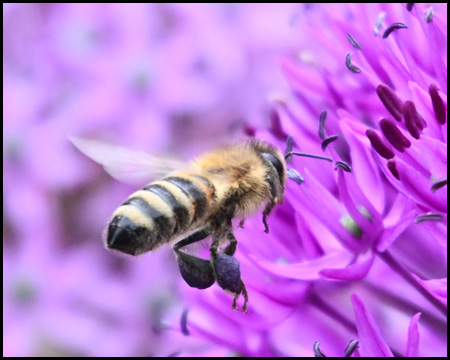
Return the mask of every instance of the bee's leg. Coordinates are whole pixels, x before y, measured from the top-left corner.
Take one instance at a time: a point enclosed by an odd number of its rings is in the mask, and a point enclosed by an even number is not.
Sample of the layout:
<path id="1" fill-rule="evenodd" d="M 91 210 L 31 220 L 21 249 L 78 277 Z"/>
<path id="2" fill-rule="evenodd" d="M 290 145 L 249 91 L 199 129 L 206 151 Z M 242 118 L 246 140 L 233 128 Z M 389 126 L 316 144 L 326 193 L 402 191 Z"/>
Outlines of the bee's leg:
<path id="1" fill-rule="evenodd" d="M 229 245 L 225 248 L 223 252 L 228 255 L 233 256 L 236 250 L 237 245 L 237 241 L 235 237 L 231 231 L 229 229 L 227 233 L 227 238 L 229 241 Z"/>
<path id="2" fill-rule="evenodd" d="M 186 246 L 202 240 L 209 236 L 211 234 L 205 229 L 202 230 L 197 232 L 178 242 L 174 245 L 173 249 L 177 252 L 179 252 L 179 249 Z"/>
<path id="3" fill-rule="evenodd" d="M 230 245 L 222 253 L 218 253 L 219 245 L 220 242 L 216 239 L 214 239 L 211 249 L 211 263 L 213 267 L 216 280 L 220 287 L 221 287 L 225 290 L 232 292 L 234 295 L 232 307 L 237 310 L 236 302 L 242 292 L 244 296 L 244 304 L 242 308 L 242 312 L 247 312 L 248 293 L 241 278 L 240 265 L 238 260 L 233 256 L 228 254 L 227 251 L 234 253 L 237 242 L 232 233 L 229 232 Z"/>
<path id="4" fill-rule="evenodd" d="M 188 285 L 195 288 L 204 289 L 210 287 L 215 281 L 214 271 L 210 261 L 186 253 L 179 250 L 183 247 L 196 242 L 203 240 L 210 234 L 206 229 L 195 233 L 175 244 L 174 249 L 181 275 Z"/>
<path id="5" fill-rule="evenodd" d="M 267 223 L 267 217 L 270 213 L 276 204 L 276 201 L 271 200 L 267 205 L 263 212 L 263 223 L 265 227 L 265 233 L 269 233 L 269 227 Z"/>
<path id="6" fill-rule="evenodd" d="M 249 299 L 248 297 L 248 293 L 244 283 L 241 278 L 240 285 L 242 294 L 244 297 L 244 303 L 242 307 L 242 311 L 245 313 L 247 313 L 247 304 Z M 235 296 L 233 303 L 233 309 L 237 310 L 236 303 L 236 301 L 239 295 Z"/>

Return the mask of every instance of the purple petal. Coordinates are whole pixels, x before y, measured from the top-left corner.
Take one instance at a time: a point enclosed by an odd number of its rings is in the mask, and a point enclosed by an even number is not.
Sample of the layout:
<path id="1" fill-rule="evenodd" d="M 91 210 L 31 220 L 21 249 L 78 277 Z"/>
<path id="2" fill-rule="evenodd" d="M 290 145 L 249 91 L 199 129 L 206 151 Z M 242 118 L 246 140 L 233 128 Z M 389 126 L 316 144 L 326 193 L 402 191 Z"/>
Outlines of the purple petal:
<path id="1" fill-rule="evenodd" d="M 426 289 L 436 298 L 444 304 L 447 305 L 447 278 L 441 278 L 443 279 L 421 280 L 420 280 Z"/>
<path id="2" fill-rule="evenodd" d="M 408 200 L 402 195 L 400 194 L 396 199 L 390 211 L 385 218 L 383 223 L 384 229 L 382 236 L 379 239 L 376 247 L 377 251 L 383 252 L 388 248 L 409 225 L 412 224 L 413 220 L 416 215 L 416 211 L 412 202 Z"/>
<path id="3" fill-rule="evenodd" d="M 433 183 L 431 180 L 424 177 L 416 170 L 402 161 L 396 161 L 396 168 L 398 172 L 400 180 L 406 191 L 405 195 L 410 197 L 416 201 L 439 212 L 447 213 L 447 192 L 437 193 L 439 192 L 434 193 L 430 190 Z"/>
<path id="4" fill-rule="evenodd" d="M 321 270 L 319 274 L 323 277 L 336 280 L 352 281 L 356 281 L 365 278 L 371 268 L 375 258 L 372 253 L 368 253 L 368 255 L 359 256 L 364 260 L 355 263 L 344 268 L 339 269 L 335 268 L 333 269 L 329 268 Z"/>
<path id="5" fill-rule="evenodd" d="M 420 318 L 421 314 L 420 312 L 413 316 L 411 320 L 408 330 L 408 335 L 406 351 L 405 356 L 408 357 L 418 357 L 419 355 L 419 341 L 420 337 L 418 329 L 418 322 Z"/>
<path id="6" fill-rule="evenodd" d="M 270 273 L 293 279 L 302 280 L 312 280 L 319 279 L 322 277 L 320 273 L 324 268 L 333 267 L 344 267 L 351 263 L 353 259 L 353 254 L 347 251 L 336 251 L 316 259 L 302 262 L 303 263 L 285 264 L 279 264 L 275 263 L 249 255 L 250 258 L 255 261 L 255 263 L 263 269 Z"/>
<path id="7" fill-rule="evenodd" d="M 382 337 L 379 329 L 375 321 L 365 307 L 364 303 L 362 301 L 355 293 L 351 298 L 353 306 L 355 312 L 356 324 L 360 342 L 361 355 L 364 357 L 393 357 L 393 353 L 387 345 L 385 341 Z"/>

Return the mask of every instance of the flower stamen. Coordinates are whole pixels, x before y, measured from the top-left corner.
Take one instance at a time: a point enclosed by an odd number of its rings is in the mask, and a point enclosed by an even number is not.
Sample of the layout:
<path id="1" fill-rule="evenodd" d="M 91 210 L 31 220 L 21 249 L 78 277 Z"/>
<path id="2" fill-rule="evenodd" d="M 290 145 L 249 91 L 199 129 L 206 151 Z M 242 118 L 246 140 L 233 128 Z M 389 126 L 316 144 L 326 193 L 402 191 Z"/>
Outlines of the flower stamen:
<path id="1" fill-rule="evenodd" d="M 190 335 L 190 333 L 187 327 L 187 318 L 189 311 L 188 309 L 185 309 L 182 314 L 180 320 L 180 328 L 183 335 L 188 336 Z"/>
<path id="2" fill-rule="evenodd" d="M 346 65 L 349 70 L 354 73 L 361 73 L 361 69 L 360 69 L 352 64 L 351 61 L 351 57 L 353 54 L 354 53 L 350 52 L 346 55 Z"/>
<path id="3" fill-rule="evenodd" d="M 432 102 L 433 109 L 437 120 L 441 125 L 444 125 L 446 121 L 446 113 L 445 106 L 443 102 L 443 101 L 439 95 L 437 86 L 435 84 L 431 84 L 429 88 L 429 92 Z"/>
<path id="4" fill-rule="evenodd" d="M 433 185 L 431 189 L 433 193 L 434 192 L 443 187 L 447 185 L 447 178 L 445 178 L 438 181 L 434 184 Z"/>
<path id="5" fill-rule="evenodd" d="M 355 340 L 350 340 L 350 341 L 345 349 L 344 354 L 345 357 L 349 357 L 358 349 L 359 345 L 359 341 Z"/>
<path id="6" fill-rule="evenodd" d="M 320 342 L 318 341 L 317 340 L 314 344 L 313 348 L 314 352 L 314 356 L 317 357 L 325 357 L 327 356 L 323 354 L 320 349 Z"/>
<path id="7" fill-rule="evenodd" d="M 347 36 L 346 34 L 348 40 L 353 47 L 358 50 L 361 50 L 362 48 L 362 46 L 360 42 L 355 39 L 352 35 L 348 33 Z"/>
<path id="8" fill-rule="evenodd" d="M 434 11 L 433 7 L 429 7 L 426 11 L 424 15 L 424 19 L 425 19 L 427 23 L 431 23 L 433 19 L 434 15 Z"/>
<path id="9" fill-rule="evenodd" d="M 382 23 L 386 15 L 386 12 L 383 12 L 379 14 L 376 21 L 373 31 L 374 36 L 378 36 L 379 33 L 382 25 Z"/>
<path id="10" fill-rule="evenodd" d="M 331 135 L 322 141 L 321 146 L 322 150 L 324 151 L 329 144 L 334 141 L 338 139 L 340 137 L 337 135 Z"/>
<path id="11" fill-rule="evenodd" d="M 337 170 L 339 168 L 347 172 L 351 172 L 351 166 L 347 162 L 341 161 L 337 161 L 335 164 L 335 169 L 333 170 Z"/>
<path id="12" fill-rule="evenodd" d="M 322 141 L 325 137 L 325 123 L 327 115 L 327 111 L 322 111 L 320 115 L 319 122 L 319 136 Z"/>
<path id="13" fill-rule="evenodd" d="M 388 160 L 393 158 L 394 157 L 394 153 L 387 143 L 385 143 L 378 135 L 374 130 L 370 129 L 366 130 L 366 134 L 370 141 L 372 145 L 379 155 Z"/>
<path id="14" fill-rule="evenodd" d="M 406 127 L 409 132 L 415 139 L 419 139 L 421 130 L 418 125 L 422 125 L 420 118 L 416 110 L 414 103 L 410 101 L 406 101 L 403 108 L 403 117 L 405 121 Z"/>
<path id="15" fill-rule="evenodd" d="M 399 23 L 394 23 L 387 28 L 383 34 L 382 38 L 385 39 L 395 30 L 402 29 L 404 29 L 409 28 L 403 23 L 397 22 Z"/>
<path id="16" fill-rule="evenodd" d="M 292 154 L 293 148 L 293 140 L 292 136 L 289 136 L 287 139 L 286 144 L 285 155 L 285 159 L 286 163 L 291 163 L 293 158 L 291 152 Z"/>
<path id="17" fill-rule="evenodd" d="M 376 92 L 378 96 L 389 113 L 399 122 L 400 122 L 402 118 L 403 108 L 403 103 L 391 89 L 387 85 L 381 84 L 377 86 Z"/>
<path id="18" fill-rule="evenodd" d="M 425 214 L 417 216 L 414 220 L 414 221 L 416 224 L 421 223 L 427 221 L 440 221 L 444 219 L 444 218 L 442 215 L 438 214 L 434 214 L 430 212 Z"/>
<path id="19" fill-rule="evenodd" d="M 382 119 L 380 122 L 380 126 L 383 133 L 387 140 L 400 152 L 404 152 L 404 148 L 408 148 L 411 146 L 411 142 L 407 139 L 392 121 L 387 119 Z"/>
<path id="20" fill-rule="evenodd" d="M 389 160 L 387 164 L 388 168 L 391 172 L 393 176 L 399 180 L 400 180 L 399 174 L 397 168 L 396 169 L 396 164 L 394 160 Z"/>

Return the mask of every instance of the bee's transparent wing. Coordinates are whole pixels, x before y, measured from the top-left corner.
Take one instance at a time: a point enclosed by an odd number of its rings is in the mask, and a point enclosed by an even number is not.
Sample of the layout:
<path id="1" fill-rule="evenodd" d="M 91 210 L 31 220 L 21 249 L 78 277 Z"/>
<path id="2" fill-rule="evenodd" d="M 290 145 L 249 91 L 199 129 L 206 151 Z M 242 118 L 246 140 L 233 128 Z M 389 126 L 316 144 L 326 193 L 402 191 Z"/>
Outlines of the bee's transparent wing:
<path id="1" fill-rule="evenodd" d="M 175 171 L 186 168 L 186 163 L 168 158 L 164 157 L 153 156 L 144 152 L 128 149 L 124 147 L 113 145 L 99 141 L 73 137 L 69 137 L 69 140 L 83 153 L 104 167 L 105 171 L 115 178 L 123 182 L 141 185 L 149 181 L 162 178 Z"/>

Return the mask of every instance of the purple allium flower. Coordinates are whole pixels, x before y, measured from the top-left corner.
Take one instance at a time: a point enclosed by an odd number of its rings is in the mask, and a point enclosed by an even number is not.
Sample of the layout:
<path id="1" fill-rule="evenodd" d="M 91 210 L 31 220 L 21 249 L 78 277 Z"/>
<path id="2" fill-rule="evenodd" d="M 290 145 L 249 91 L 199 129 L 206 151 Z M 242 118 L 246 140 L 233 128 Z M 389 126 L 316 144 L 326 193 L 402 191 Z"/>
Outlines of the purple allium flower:
<path id="1" fill-rule="evenodd" d="M 446 324 L 447 282 L 446 276 L 447 112 L 446 5 L 394 4 L 307 5 L 275 4 L 36 4 L 4 4 L 3 149 L 4 210 L 3 221 L 3 351 L 5 356 L 128 356 L 169 355 L 216 356 L 235 355 L 258 356 L 368 355 L 447 356 Z M 288 166 L 297 171 L 297 182 L 289 182 L 285 200 L 268 219 L 270 234 L 265 234 L 260 216 L 246 220 L 245 229 L 235 229 L 239 243 L 236 255 L 249 294 L 248 315 L 231 310 L 232 297 L 216 285 L 206 290 L 190 289 L 182 280 L 169 247 L 132 260 L 114 257 L 104 249 L 99 236 L 113 210 L 136 188 L 116 183 L 72 148 L 66 136 L 86 135 L 150 151 L 173 151 L 189 157 L 227 140 L 242 136 L 242 129 L 283 149 L 288 136 L 294 137 L 294 150 L 331 156 L 339 166 L 312 159 L 296 158 Z M 272 107 L 270 112 L 264 98 L 271 90 Z M 283 91 L 284 85 L 279 69 L 291 90 Z M 278 66 L 273 59 L 286 54 Z M 207 247 L 196 250 L 207 257 Z"/>
<path id="2" fill-rule="evenodd" d="M 282 59 L 281 68 L 292 90 L 291 95 L 276 95 L 272 129 L 248 128 L 249 133 L 283 148 L 287 136 L 293 136 L 297 150 L 315 154 L 324 153 L 351 166 L 351 173 L 311 159 L 294 159 L 292 165 L 306 181 L 300 185 L 288 183 L 285 201 L 269 219 L 270 235 L 264 235 L 261 219 L 257 217 L 246 222 L 245 229 L 235 231 L 239 246 L 236 254 L 249 295 L 248 314 L 230 313 L 230 297 L 214 287 L 200 292 L 183 287 L 190 310 L 182 322 L 192 338 L 202 338 L 245 356 L 309 356 L 319 352 L 331 356 L 342 356 L 345 351 L 362 356 L 447 356 L 446 325 L 447 145 L 446 102 L 447 80 L 446 5 L 429 5 L 369 4 L 331 5 L 306 5 L 297 13 L 295 25 L 303 42 L 296 57 Z"/>

